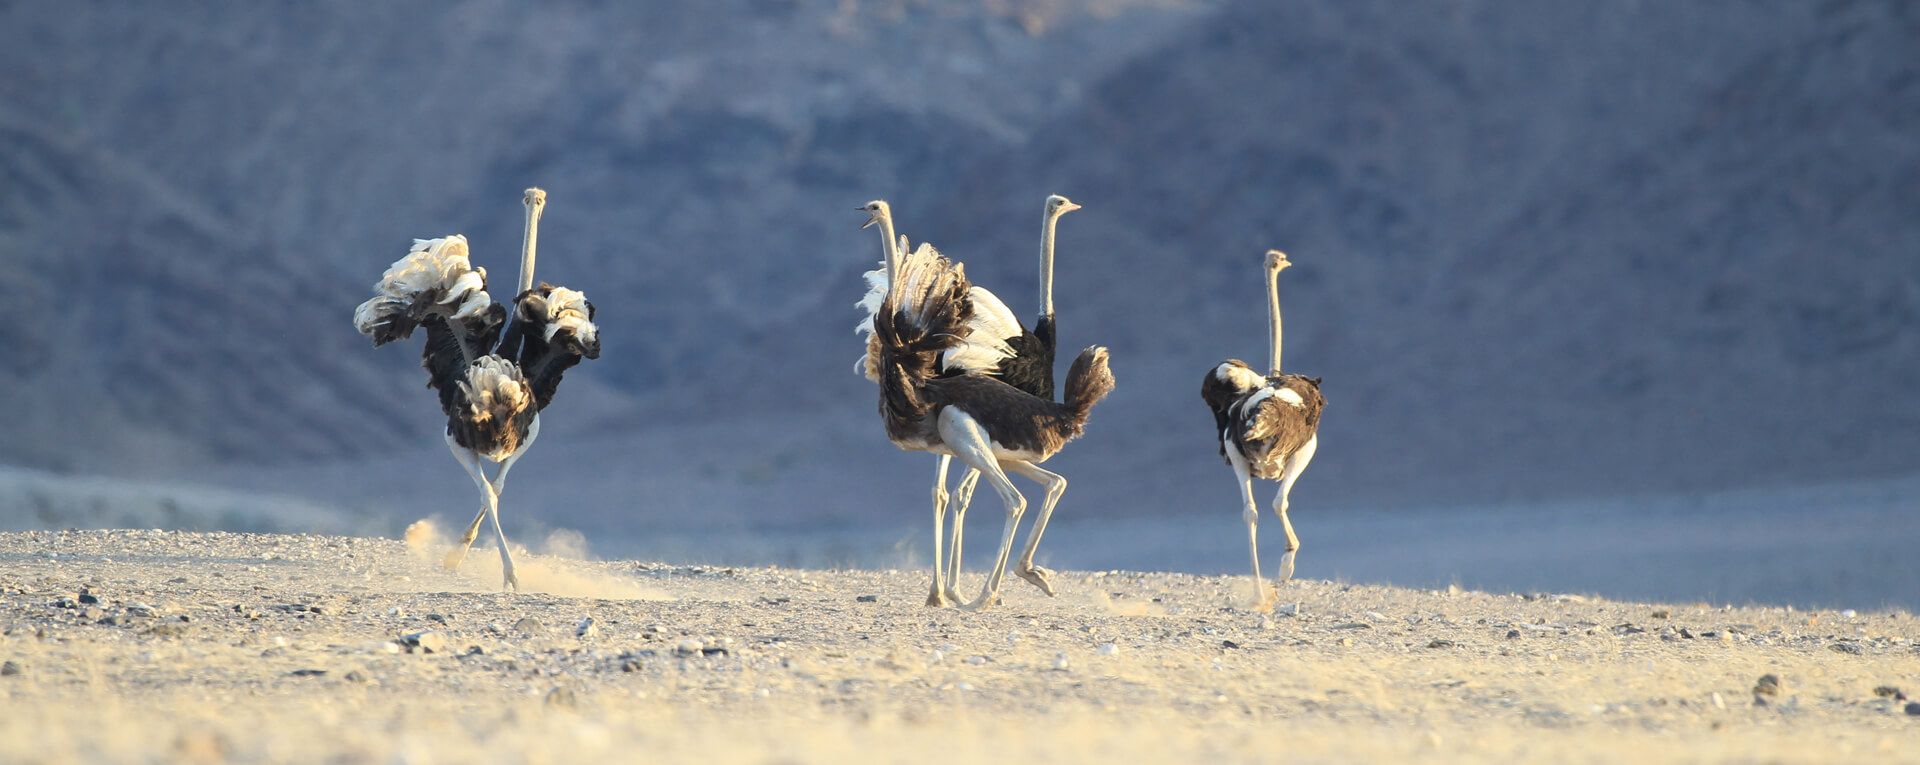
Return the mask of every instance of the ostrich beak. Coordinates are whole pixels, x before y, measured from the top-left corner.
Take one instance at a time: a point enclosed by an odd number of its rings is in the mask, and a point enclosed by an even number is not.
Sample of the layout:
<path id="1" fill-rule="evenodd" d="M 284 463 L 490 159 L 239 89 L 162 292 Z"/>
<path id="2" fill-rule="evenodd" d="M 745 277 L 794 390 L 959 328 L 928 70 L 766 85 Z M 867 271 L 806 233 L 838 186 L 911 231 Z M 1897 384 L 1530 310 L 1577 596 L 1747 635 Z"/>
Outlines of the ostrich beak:
<path id="1" fill-rule="evenodd" d="M 1071 212 L 1082 209 L 1082 206 L 1076 203 L 1068 202 L 1061 207 L 1061 213 Z"/>

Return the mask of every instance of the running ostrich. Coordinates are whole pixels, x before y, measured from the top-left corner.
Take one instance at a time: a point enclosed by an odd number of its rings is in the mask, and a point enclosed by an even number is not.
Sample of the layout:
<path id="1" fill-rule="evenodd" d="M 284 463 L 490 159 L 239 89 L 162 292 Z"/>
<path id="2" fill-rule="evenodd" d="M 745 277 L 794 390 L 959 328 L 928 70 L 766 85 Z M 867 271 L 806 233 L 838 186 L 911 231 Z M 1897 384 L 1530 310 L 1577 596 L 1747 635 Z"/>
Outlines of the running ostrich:
<path id="1" fill-rule="evenodd" d="M 973 289 L 961 268 L 925 245 L 908 256 L 890 250 L 888 289 L 875 318 L 875 367 L 880 378 L 880 410 L 889 438 L 898 448 L 952 456 L 986 476 L 1006 507 L 1007 517 L 998 554 L 979 596 L 963 607 L 978 610 L 995 602 L 1026 501 L 1006 475 L 1011 470 L 1046 487 L 1046 496 L 1014 569 L 1016 574 L 1052 596 L 1051 571 L 1032 563 L 1046 525 L 1066 487 L 1066 478 L 1038 466 L 1083 432 L 1091 409 L 1114 388 L 1106 349 L 1095 345 L 1082 351 L 1068 370 L 1063 403 L 1036 396 L 991 376 L 977 373 L 947 374 L 941 367 L 942 355 L 961 348 L 974 330 Z M 946 605 L 945 571 L 936 559 L 930 605 Z M 878 219 L 885 205 L 862 208 Z M 942 537 L 936 516 L 936 551 Z M 882 230 L 890 244 L 893 232 Z"/>
<path id="2" fill-rule="evenodd" d="M 1039 279 L 1039 311 L 1034 330 L 1028 331 L 998 297 L 983 287 L 973 286 L 969 291 L 976 307 L 970 336 L 958 349 L 941 354 L 939 369 L 944 374 L 986 374 L 1042 399 L 1053 400 L 1056 340 L 1052 293 L 1055 234 L 1059 218 L 1082 207 L 1057 193 L 1045 199 Z M 868 337 L 868 351 L 856 366 L 871 381 L 879 382 L 873 314 L 877 312 L 888 287 L 888 266 L 909 249 L 905 235 L 895 235 L 889 205 L 877 200 L 859 209 L 871 215 L 863 228 L 880 225 L 885 256 L 879 268 L 864 274 L 870 290 L 858 305 L 867 315 L 856 329 Z M 953 525 L 946 552 L 944 592 L 936 588 L 929 596 L 928 605 L 937 607 L 959 599 L 956 592 L 962 559 L 964 517 L 981 472 L 970 467 L 952 493 Z M 941 529 L 948 506 L 947 478 L 952 457 L 944 454 L 939 457 L 933 494 L 935 521 L 935 566 L 941 566 Z"/>
<path id="3" fill-rule="evenodd" d="M 550 404 L 565 371 L 585 359 L 597 359 L 600 349 L 592 304 L 578 291 L 533 281 L 538 221 L 545 204 L 545 191 L 532 187 L 525 192 L 526 221 L 519 288 L 510 325 L 506 309 L 489 296 L 485 269 L 470 266 L 467 239 L 459 235 L 416 241 L 409 253 L 390 267 L 375 288 L 377 295 L 356 309 L 355 326 L 377 346 L 409 337 L 417 326 L 425 326 L 427 337 L 422 363 L 447 417 L 446 444 L 482 493 L 482 507 L 444 563 L 449 570 L 457 567 L 478 535 L 482 522 L 490 518 L 499 545 L 505 589 L 518 590 L 515 566 L 498 515 L 498 504 L 509 470 L 540 435 L 539 412 Z M 497 465 L 491 480 L 479 461 L 484 459 Z"/>
<path id="4" fill-rule="evenodd" d="M 1276 577 L 1282 583 L 1292 578 L 1295 557 L 1300 545 L 1288 518 L 1288 495 L 1317 450 L 1317 426 L 1326 400 L 1320 391 L 1320 379 L 1282 373 L 1282 321 L 1277 288 L 1278 274 L 1291 265 L 1284 253 L 1272 249 L 1266 253 L 1265 265 L 1270 314 L 1269 331 L 1271 367 L 1264 377 L 1238 359 L 1230 359 L 1214 367 L 1204 379 L 1201 394 L 1214 416 L 1221 454 L 1235 472 L 1244 499 L 1243 518 L 1246 524 L 1254 579 L 1256 608 L 1270 607 L 1272 601 L 1261 575 L 1256 534 L 1259 515 L 1253 491 L 1252 478 L 1279 480 L 1281 484 L 1272 506 L 1288 539 Z"/>

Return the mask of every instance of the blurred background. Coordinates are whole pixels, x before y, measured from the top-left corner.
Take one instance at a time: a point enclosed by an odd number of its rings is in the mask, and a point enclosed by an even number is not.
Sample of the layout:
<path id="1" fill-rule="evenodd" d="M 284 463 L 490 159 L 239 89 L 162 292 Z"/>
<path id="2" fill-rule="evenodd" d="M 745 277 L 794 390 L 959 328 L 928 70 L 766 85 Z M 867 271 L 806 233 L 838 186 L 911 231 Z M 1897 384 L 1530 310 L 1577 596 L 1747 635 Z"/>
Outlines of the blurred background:
<path id="1" fill-rule="evenodd" d="M 1290 370 L 1326 378 L 1321 452 L 1293 495 L 1302 577 L 1741 603 L 1920 608 L 1920 5 L 1907 3 L 1045 0 L 715 0 L 701 3 L 0 3 L 0 387 L 9 402 L 0 453 L 0 526 L 209 528 L 393 534 L 417 518 L 466 521 L 479 499 L 441 444 L 442 420 L 412 345 L 375 350 L 351 328 L 350 312 L 412 238 L 464 233 L 499 284 L 516 270 L 524 186 L 548 189 L 538 278 L 584 289 L 598 306 L 605 355 L 573 371 L 503 499 L 509 533 L 533 545 L 556 529 L 583 533 L 595 554 L 754 564 L 921 566 L 930 558 L 932 456 L 898 452 L 883 438 L 872 385 L 854 374 L 856 301 L 880 251 L 856 205 L 888 198 L 903 233 L 938 245 L 1031 322 L 1043 197 L 1061 192 L 1086 207 L 1061 221 L 1056 295 L 1063 351 L 1108 344 L 1120 385 L 1083 438 L 1048 465 L 1073 480 L 1041 555 L 1054 566 L 1245 573 L 1238 491 L 1216 452 L 1198 382 L 1222 358 L 1265 359 L 1261 252 L 1279 246 L 1298 264 L 1282 277 Z M 998 500 L 983 491 L 971 513 L 976 568 L 1003 517 Z M 1270 567 L 1281 536 L 1265 523 Z"/>

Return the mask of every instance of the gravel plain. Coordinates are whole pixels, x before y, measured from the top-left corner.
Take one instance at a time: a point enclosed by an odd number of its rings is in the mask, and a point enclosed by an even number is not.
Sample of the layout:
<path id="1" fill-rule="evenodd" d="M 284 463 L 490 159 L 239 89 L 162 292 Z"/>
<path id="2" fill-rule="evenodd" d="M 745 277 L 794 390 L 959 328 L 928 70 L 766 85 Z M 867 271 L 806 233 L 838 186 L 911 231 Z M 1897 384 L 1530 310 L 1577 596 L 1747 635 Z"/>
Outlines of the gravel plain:
<path id="1" fill-rule="evenodd" d="M 925 608 L 926 572 L 725 568 L 522 554 L 523 594 L 499 593 L 495 552 L 478 547 L 456 573 L 439 567 L 446 540 L 422 523 L 403 539 L 137 531 L 0 533 L 0 760 L 11 763 L 188 761 L 409 762 L 972 762 L 1013 758 L 1031 762 L 1650 761 L 1806 762 L 1920 760 L 1920 646 L 1913 614 L 1613 602 L 1579 595 L 1422 590 L 1305 580 L 1286 584 L 1272 613 L 1250 610 L 1247 579 L 1135 572 L 1061 572 L 1053 600 L 1010 576 L 1002 607 L 979 613 Z"/>

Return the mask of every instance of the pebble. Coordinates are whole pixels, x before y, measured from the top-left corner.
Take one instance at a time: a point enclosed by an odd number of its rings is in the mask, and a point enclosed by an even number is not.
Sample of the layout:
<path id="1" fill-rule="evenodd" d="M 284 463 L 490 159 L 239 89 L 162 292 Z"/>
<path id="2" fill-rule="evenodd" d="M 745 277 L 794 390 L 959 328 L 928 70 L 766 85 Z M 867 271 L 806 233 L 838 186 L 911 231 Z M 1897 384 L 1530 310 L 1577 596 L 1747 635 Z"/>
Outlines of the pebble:
<path id="1" fill-rule="evenodd" d="M 288 673 L 290 676 L 301 677 L 315 677 L 327 675 L 329 670 L 308 668 L 294 670 Z"/>
<path id="2" fill-rule="evenodd" d="M 1237 649 L 1241 648 L 1241 645 L 1229 639 L 1222 641 L 1221 646 L 1224 649 Z"/>
<path id="3" fill-rule="evenodd" d="M 1905 714 L 1912 716 L 1920 716 L 1920 702 L 1911 702 L 1905 705 L 1904 710 Z"/>
<path id="4" fill-rule="evenodd" d="M 564 708 L 576 708 L 578 704 L 577 695 L 572 689 L 564 686 L 557 686 L 549 691 L 544 697 L 544 701 L 547 705 Z"/>
<path id="5" fill-rule="evenodd" d="M 589 616 L 584 618 L 577 624 L 575 632 L 577 637 L 581 639 L 591 639 L 597 637 L 599 633 L 596 620 L 593 617 Z"/>
<path id="6" fill-rule="evenodd" d="M 1873 688 L 1873 693 L 1877 697 L 1894 699 L 1896 701 L 1902 701 L 1907 698 L 1903 692 L 1897 687 L 1893 686 L 1884 685 Z"/>
<path id="7" fill-rule="evenodd" d="M 856 602 L 869 603 L 873 603 L 878 601 L 878 595 L 861 595 L 856 597 Z"/>
<path id="8" fill-rule="evenodd" d="M 1445 639 L 1433 639 L 1426 647 L 1430 649 L 1438 649 L 1451 648 L 1456 645 L 1453 641 Z"/>
<path id="9" fill-rule="evenodd" d="M 1711 693 L 1711 703 L 1718 709 L 1725 710 L 1726 706 L 1722 695 L 1717 692 Z"/>
<path id="10" fill-rule="evenodd" d="M 970 665 L 979 666 L 987 663 L 991 660 L 983 655 L 975 655 L 967 658 L 965 662 Z"/>
<path id="11" fill-rule="evenodd" d="M 157 615 L 157 610 L 151 606 L 144 604 L 137 603 L 127 607 L 126 611 L 128 615 L 136 617 L 145 617 L 150 618 Z"/>
<path id="12" fill-rule="evenodd" d="M 1509 629 L 1506 634 L 1506 639 L 1519 639 L 1523 634 L 1517 629 Z"/>
<path id="13" fill-rule="evenodd" d="M 515 631 L 529 635 L 536 635 L 543 634 L 546 630 L 545 625 L 536 618 L 529 616 L 518 620 L 512 625 Z"/>
<path id="14" fill-rule="evenodd" d="M 679 642 L 675 648 L 675 653 L 682 656 L 688 656 L 701 654 L 704 647 L 700 640 L 687 639 Z"/>
<path id="15" fill-rule="evenodd" d="M 1846 609 L 1840 612 L 1841 617 L 1851 619 L 1857 617 L 1857 611 L 1853 609 Z"/>
<path id="16" fill-rule="evenodd" d="M 1865 648 L 1858 643 L 1850 641 L 1832 643 L 1828 646 L 1831 651 L 1853 655 L 1860 655 L 1865 653 Z"/>
<path id="17" fill-rule="evenodd" d="M 424 631 L 406 635 L 401 638 L 401 642 L 411 649 L 426 653 L 444 653 L 448 650 L 447 638 L 442 634 L 435 631 Z"/>
<path id="18" fill-rule="evenodd" d="M 0 676 L 16 676 L 23 674 L 23 668 L 16 662 L 10 660 L 0 663 Z"/>
<path id="19" fill-rule="evenodd" d="M 1656 610 L 1651 613 L 1651 618 L 1662 619 L 1666 619 L 1670 618 L 1670 611 L 1665 609 L 1659 609 L 1661 610 Z"/>
<path id="20" fill-rule="evenodd" d="M 1275 615 L 1292 617 L 1298 615 L 1300 611 L 1300 607 L 1299 603 L 1291 603 L 1278 606 L 1274 611 Z"/>
<path id="21" fill-rule="evenodd" d="M 1052 664 L 1052 669 L 1056 671 L 1066 671 L 1070 668 L 1070 664 L 1068 656 L 1066 652 L 1058 652 Z"/>
<path id="22" fill-rule="evenodd" d="M 1103 656 L 1111 656 L 1117 654 L 1119 650 L 1118 646 L 1113 643 L 1110 642 L 1106 643 L 1101 643 L 1096 649 L 1097 654 Z"/>
<path id="23" fill-rule="evenodd" d="M 1763 697 L 1774 697 L 1780 695 L 1782 688 L 1781 680 L 1777 675 L 1767 674 L 1760 677 L 1752 690 L 1757 703 L 1764 703 Z"/>
<path id="24" fill-rule="evenodd" d="M 353 670 L 346 673 L 343 677 L 344 680 L 351 682 L 364 682 L 368 679 L 365 674 L 357 670 Z"/>

